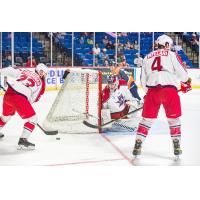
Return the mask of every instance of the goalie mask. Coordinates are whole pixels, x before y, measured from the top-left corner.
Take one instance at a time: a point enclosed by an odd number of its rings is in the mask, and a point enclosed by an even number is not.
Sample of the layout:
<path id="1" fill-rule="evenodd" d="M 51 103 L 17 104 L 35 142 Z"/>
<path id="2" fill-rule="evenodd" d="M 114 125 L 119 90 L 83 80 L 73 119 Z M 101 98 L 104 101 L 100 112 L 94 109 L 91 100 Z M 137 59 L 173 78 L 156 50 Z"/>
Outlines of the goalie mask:
<path id="1" fill-rule="evenodd" d="M 118 87 L 119 85 L 119 81 L 117 76 L 115 75 L 110 75 L 108 78 L 107 83 L 108 81 L 108 85 L 111 91 L 115 91 Z"/>

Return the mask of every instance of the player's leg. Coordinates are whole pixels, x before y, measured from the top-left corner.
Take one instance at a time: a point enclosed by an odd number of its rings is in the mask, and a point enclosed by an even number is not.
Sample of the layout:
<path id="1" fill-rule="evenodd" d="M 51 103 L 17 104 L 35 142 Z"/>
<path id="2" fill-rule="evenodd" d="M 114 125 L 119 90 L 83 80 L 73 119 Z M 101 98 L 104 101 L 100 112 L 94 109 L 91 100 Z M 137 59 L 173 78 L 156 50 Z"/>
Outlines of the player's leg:
<path id="1" fill-rule="evenodd" d="M 141 99 L 138 93 L 138 89 L 136 84 L 133 82 L 132 81 L 131 85 L 130 89 L 129 89 L 132 95 L 132 96 L 140 101 L 141 101 Z"/>
<path id="2" fill-rule="evenodd" d="M 174 148 L 174 154 L 175 156 L 179 156 L 182 152 L 181 147 L 180 149 L 181 139 L 181 125 L 180 118 L 179 118 L 181 115 L 181 107 L 180 98 L 176 90 L 172 88 L 167 88 L 169 89 L 165 89 L 165 101 L 163 101 L 163 106 L 165 110 L 168 121 L 170 132 Z"/>
<path id="3" fill-rule="evenodd" d="M 153 123 L 154 119 L 148 118 L 143 118 L 139 124 L 137 131 L 137 135 L 136 136 L 134 148 L 132 153 L 133 153 L 134 156 L 140 155 L 141 153 L 142 144 L 143 144 Z"/>
<path id="4" fill-rule="evenodd" d="M 31 133 L 32 133 L 34 129 L 36 124 L 37 124 L 37 116 L 35 115 L 27 119 L 27 121 L 24 125 L 23 130 L 18 143 L 18 149 L 31 149 L 31 150 L 35 149 L 35 144 L 32 143 L 28 141 L 28 139 L 31 135 Z"/>
<path id="5" fill-rule="evenodd" d="M 168 122 L 170 130 L 170 134 L 172 139 L 174 150 L 174 155 L 178 157 L 181 153 L 182 155 L 182 151 L 180 147 L 181 143 L 181 126 L 180 119 L 178 118 L 168 118 Z"/>
<path id="6" fill-rule="evenodd" d="M 26 121 L 24 125 L 22 133 L 19 139 L 18 145 L 18 149 L 33 149 L 35 148 L 35 144 L 29 142 L 28 140 L 35 127 L 35 126 L 37 123 L 37 117 L 35 112 L 32 106 L 28 100 L 23 96 L 21 95 L 17 95 L 15 99 L 15 102 L 16 110 L 22 119 L 25 119 Z"/>
<path id="7" fill-rule="evenodd" d="M 12 116 L 6 116 L 2 115 L 0 118 L 0 131 L 2 130 L 2 129 L 10 119 Z M 1 138 L 5 137 L 4 136 L 4 133 L 0 132 L 0 137 Z"/>
<path id="8" fill-rule="evenodd" d="M 155 89 L 149 89 L 145 99 L 143 108 L 142 115 L 143 118 L 139 124 L 135 141 L 135 145 L 132 153 L 133 153 L 134 156 L 140 155 L 141 153 L 142 144 L 143 144 L 153 123 L 155 118 L 157 118 L 158 112 L 161 104 L 159 98 L 159 90 Z"/>
<path id="9" fill-rule="evenodd" d="M 15 108 L 11 105 L 9 103 L 10 99 L 11 101 L 12 96 L 11 96 L 6 93 L 4 96 L 3 101 L 3 109 L 2 116 L 0 118 L 0 131 L 1 131 L 2 131 L 2 129 L 11 118 L 15 113 Z M 5 135 L 1 132 L 0 132 L 0 139 L 1 138 L 5 137 L 3 136 Z"/>

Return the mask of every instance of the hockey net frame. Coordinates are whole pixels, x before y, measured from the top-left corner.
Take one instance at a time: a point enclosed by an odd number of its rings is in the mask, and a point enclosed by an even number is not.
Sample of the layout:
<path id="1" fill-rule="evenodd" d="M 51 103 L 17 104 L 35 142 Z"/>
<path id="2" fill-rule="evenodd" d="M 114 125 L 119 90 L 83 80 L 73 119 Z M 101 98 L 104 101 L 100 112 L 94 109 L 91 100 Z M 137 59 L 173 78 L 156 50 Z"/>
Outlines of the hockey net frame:
<path id="1" fill-rule="evenodd" d="M 63 133 L 99 133 L 101 132 L 101 128 L 100 128 L 96 130 L 92 128 L 90 128 L 86 126 L 82 123 L 84 120 L 93 121 L 100 127 L 102 122 L 101 118 L 102 100 L 102 72 L 98 70 L 86 69 L 77 68 L 75 69 L 70 69 L 70 73 L 66 78 L 64 82 L 64 83 L 59 91 L 53 104 L 46 118 L 43 123 L 44 128 L 47 130 L 58 130 L 58 132 Z M 85 109 L 80 112 L 78 110 L 74 112 L 78 112 L 73 116 L 64 116 L 60 117 L 58 116 L 54 116 L 54 113 L 63 96 L 66 91 L 70 81 L 70 79 L 73 75 L 73 73 L 79 73 L 84 76 L 85 80 L 83 84 L 79 84 L 78 87 L 83 87 L 85 90 Z M 95 111 L 95 117 L 92 112 L 91 114 L 90 112 L 90 108 L 91 102 L 93 99 L 91 99 L 91 91 L 98 89 L 97 90 L 99 91 L 95 91 L 98 96 L 95 100 L 97 100 L 97 107 Z M 92 86 L 91 78 L 91 74 L 97 76 L 98 78 L 97 82 L 93 85 Z M 80 130 L 79 131 L 77 126 L 79 126 Z M 79 88 L 77 88 L 78 92 Z"/>

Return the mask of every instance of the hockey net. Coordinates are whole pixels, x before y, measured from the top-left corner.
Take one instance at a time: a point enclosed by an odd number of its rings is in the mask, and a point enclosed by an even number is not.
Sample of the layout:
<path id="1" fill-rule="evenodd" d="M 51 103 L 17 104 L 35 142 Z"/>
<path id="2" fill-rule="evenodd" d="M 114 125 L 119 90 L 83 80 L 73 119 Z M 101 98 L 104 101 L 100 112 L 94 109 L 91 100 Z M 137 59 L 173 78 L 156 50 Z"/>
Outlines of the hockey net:
<path id="1" fill-rule="evenodd" d="M 58 93 L 56 98 L 43 124 L 44 128 L 48 130 L 57 130 L 63 133 L 90 133 L 99 132 L 99 130 L 93 129 L 88 127 L 83 124 L 83 120 L 86 120 L 94 124 L 101 125 L 101 102 L 102 80 L 102 73 L 96 70 L 82 69 L 70 69 L 70 73 L 67 76 L 59 92 Z"/>

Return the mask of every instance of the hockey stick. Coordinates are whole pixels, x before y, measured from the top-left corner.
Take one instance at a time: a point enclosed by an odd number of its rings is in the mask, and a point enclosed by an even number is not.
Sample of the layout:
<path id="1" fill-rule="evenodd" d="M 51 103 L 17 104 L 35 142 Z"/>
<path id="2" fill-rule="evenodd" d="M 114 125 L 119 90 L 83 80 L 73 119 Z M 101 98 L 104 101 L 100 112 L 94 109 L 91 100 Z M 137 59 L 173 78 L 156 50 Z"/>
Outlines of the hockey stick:
<path id="1" fill-rule="evenodd" d="M 57 135 L 58 133 L 58 131 L 57 130 L 53 131 L 48 131 L 44 129 L 41 125 L 37 123 L 37 126 L 47 135 Z"/>
<path id="2" fill-rule="evenodd" d="M 123 124 L 119 122 L 115 121 L 113 124 L 116 126 L 117 126 L 121 128 L 127 129 L 129 131 L 135 131 L 136 127 L 134 128 L 131 127 Z M 98 120 L 99 119 L 95 116 L 91 114 L 89 114 L 83 113 L 75 109 L 72 109 L 72 111 L 77 112 L 77 113 L 92 117 L 93 118 Z"/>
<path id="3" fill-rule="evenodd" d="M 125 115 L 122 117 L 118 119 L 114 119 L 106 123 L 99 126 L 98 125 L 94 125 L 90 123 L 85 120 L 84 119 L 83 124 L 91 128 L 99 129 L 105 126 L 114 122 L 116 122 L 121 119 L 122 119 L 127 116 L 136 112 L 142 109 L 144 107 L 139 107 L 141 108 L 138 108 L 130 112 L 126 115 Z"/>
<path id="4" fill-rule="evenodd" d="M 57 135 L 58 133 L 58 131 L 48 131 L 43 129 L 45 128 L 41 128 L 43 127 L 37 123 L 37 126 L 47 135 Z M 0 85 L 0 89 L 1 89 L 5 92 L 6 91 L 5 88 Z"/>

